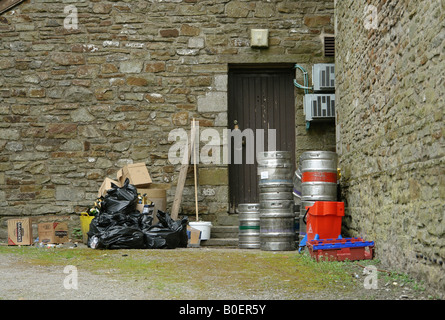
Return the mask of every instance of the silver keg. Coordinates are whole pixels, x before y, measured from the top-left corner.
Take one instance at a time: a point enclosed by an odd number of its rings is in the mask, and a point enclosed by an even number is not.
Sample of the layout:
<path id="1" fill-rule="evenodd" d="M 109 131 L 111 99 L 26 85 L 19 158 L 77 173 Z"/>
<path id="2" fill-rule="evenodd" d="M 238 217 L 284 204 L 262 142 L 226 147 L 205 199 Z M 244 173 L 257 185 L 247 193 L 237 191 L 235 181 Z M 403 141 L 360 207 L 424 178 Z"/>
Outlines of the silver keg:
<path id="1" fill-rule="evenodd" d="M 259 198 L 260 202 L 270 200 L 291 200 L 294 198 L 293 197 L 290 186 L 282 185 L 267 185 L 260 188 Z"/>
<path id="2" fill-rule="evenodd" d="M 239 242 L 238 247 L 244 249 L 260 249 L 260 203 L 246 203 L 238 205 L 239 221 Z"/>
<path id="3" fill-rule="evenodd" d="M 280 164 L 287 164 L 291 163 L 292 156 L 291 152 L 287 151 L 268 151 L 266 152 L 259 152 L 257 155 L 257 161 L 259 165 L 265 165 L 280 166 Z"/>
<path id="4" fill-rule="evenodd" d="M 292 186 L 292 175 L 293 173 L 292 156 L 291 152 L 287 151 L 271 151 L 269 152 L 261 152 L 257 154 L 257 163 L 258 161 L 257 173 L 259 177 L 259 183 L 260 193 L 262 187 L 272 186 Z"/>
<path id="5" fill-rule="evenodd" d="M 295 242 L 295 215 L 292 209 L 287 212 L 284 209 L 282 213 L 277 210 L 268 210 L 260 209 L 260 244 L 261 250 L 270 251 L 288 251 L 296 249 Z"/>
<path id="6" fill-rule="evenodd" d="M 296 203 L 300 203 L 302 194 L 301 191 L 301 169 L 302 168 L 298 167 L 294 174 L 293 181 L 293 195 Z"/>
<path id="7" fill-rule="evenodd" d="M 282 251 L 295 250 L 295 222 L 294 201 L 292 191 L 293 182 L 292 179 L 293 171 L 292 156 L 291 152 L 286 151 L 260 152 L 257 157 L 259 181 L 260 217 L 260 246 L 261 250 L 276 251 Z"/>
<path id="8" fill-rule="evenodd" d="M 338 158 L 336 152 L 324 151 L 309 151 L 302 154 L 300 158 L 301 172 L 301 201 L 337 201 L 337 168 Z"/>

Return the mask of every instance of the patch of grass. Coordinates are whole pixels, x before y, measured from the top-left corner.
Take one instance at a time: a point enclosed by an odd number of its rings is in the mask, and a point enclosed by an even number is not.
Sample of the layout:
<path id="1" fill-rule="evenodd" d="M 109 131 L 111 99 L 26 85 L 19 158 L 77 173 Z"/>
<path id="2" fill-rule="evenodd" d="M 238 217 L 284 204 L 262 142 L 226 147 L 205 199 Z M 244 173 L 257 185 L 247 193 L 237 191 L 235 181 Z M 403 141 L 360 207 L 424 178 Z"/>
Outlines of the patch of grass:
<path id="1" fill-rule="evenodd" d="M 35 265 L 74 265 L 84 270 L 94 273 L 101 274 L 105 273 L 129 281 L 147 281 L 147 286 L 162 291 L 168 291 L 178 298 L 191 291 L 195 293 L 204 292 L 208 289 L 221 287 L 234 292 L 265 292 L 272 290 L 283 292 L 287 298 L 297 297 L 303 293 L 309 293 L 321 290 L 348 290 L 352 284 L 351 276 L 345 267 L 348 263 L 323 261 L 317 262 L 306 253 L 300 254 L 296 252 L 272 252 L 255 250 L 251 251 L 227 249 L 187 249 L 161 250 L 106 250 L 54 248 L 49 249 L 30 247 L 0 247 L 0 254 L 8 254 L 21 255 L 24 260 Z M 193 297 L 204 299 L 209 298 L 204 296 Z"/>
<path id="2" fill-rule="evenodd" d="M 322 260 L 318 262 L 314 259 L 306 252 L 300 255 L 301 264 L 304 266 L 313 279 L 313 282 L 319 284 L 325 288 L 329 287 L 335 289 L 350 289 L 353 283 L 350 271 L 351 266 L 351 262 L 347 261 L 342 262 Z"/>

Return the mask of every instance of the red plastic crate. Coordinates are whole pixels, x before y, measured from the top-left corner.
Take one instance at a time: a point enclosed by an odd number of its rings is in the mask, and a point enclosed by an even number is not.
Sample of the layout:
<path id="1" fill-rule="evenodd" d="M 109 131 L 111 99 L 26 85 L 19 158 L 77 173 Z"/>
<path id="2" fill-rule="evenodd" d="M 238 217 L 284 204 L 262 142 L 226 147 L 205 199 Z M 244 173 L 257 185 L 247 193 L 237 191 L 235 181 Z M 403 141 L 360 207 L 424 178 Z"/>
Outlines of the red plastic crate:
<path id="1" fill-rule="evenodd" d="M 348 260 L 352 261 L 357 260 L 372 260 L 375 254 L 374 247 L 375 245 L 373 241 L 365 241 L 361 238 L 345 238 L 343 239 L 327 239 L 311 240 L 307 242 L 307 247 L 312 258 L 314 258 L 318 261 L 322 260 L 333 261 L 343 261 Z"/>
<path id="2" fill-rule="evenodd" d="M 341 233 L 342 218 L 344 215 L 344 202 L 322 201 L 316 201 L 313 206 L 307 208 L 307 226 L 306 228 L 307 240 L 312 240 L 316 238 L 316 234 L 321 239 L 337 238 Z"/>

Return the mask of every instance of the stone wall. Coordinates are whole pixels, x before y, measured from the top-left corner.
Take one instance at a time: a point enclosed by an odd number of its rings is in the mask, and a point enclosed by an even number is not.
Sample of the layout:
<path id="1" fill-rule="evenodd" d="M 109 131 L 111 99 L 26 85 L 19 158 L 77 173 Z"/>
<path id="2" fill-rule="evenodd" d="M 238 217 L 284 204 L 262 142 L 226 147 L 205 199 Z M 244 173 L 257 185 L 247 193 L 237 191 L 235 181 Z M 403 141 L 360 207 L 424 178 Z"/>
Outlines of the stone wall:
<path id="1" fill-rule="evenodd" d="M 336 68 L 338 112 L 338 147 L 342 172 L 341 184 L 346 205 L 346 226 L 351 235 L 363 236 L 370 240 L 375 240 L 378 257 L 400 271 L 414 274 L 426 281 L 428 287 L 435 287 L 443 294 L 445 287 L 445 128 L 444 124 L 445 114 L 445 62 L 443 53 L 445 46 L 445 2 L 437 0 L 425 1 L 367 1 L 365 6 L 364 1 L 336 1 Z"/>
<path id="2" fill-rule="evenodd" d="M 331 61 L 323 56 L 323 35 L 333 33 L 334 1 L 241 1 L 211 0 L 91 1 L 29 0 L 0 15 L 0 214 L 3 231 L 7 217 L 37 215 L 67 215 L 80 212 L 90 206 L 104 177 L 114 178 L 117 170 L 127 163 L 146 162 L 156 187 L 167 188 L 169 209 L 174 195 L 180 166 L 168 162 L 167 153 L 172 144 L 167 134 L 174 128 L 189 129 L 192 117 L 200 122 L 200 127 L 226 128 L 227 124 L 227 75 L 229 63 L 299 63 L 309 70 L 312 63 Z M 227 165 L 207 166 L 199 164 L 199 198 L 201 211 L 217 224 L 234 223 L 227 214 L 228 190 Z M 296 90 L 297 149 L 334 148 L 333 125 L 306 132 L 302 120 L 302 92 Z M 269 28 L 269 49 L 255 49 L 250 47 L 250 28 Z M 184 193 L 183 208 L 185 214 L 194 212 L 193 172 L 191 170 Z M 323 137 L 324 132 L 331 132 L 330 139 Z"/>

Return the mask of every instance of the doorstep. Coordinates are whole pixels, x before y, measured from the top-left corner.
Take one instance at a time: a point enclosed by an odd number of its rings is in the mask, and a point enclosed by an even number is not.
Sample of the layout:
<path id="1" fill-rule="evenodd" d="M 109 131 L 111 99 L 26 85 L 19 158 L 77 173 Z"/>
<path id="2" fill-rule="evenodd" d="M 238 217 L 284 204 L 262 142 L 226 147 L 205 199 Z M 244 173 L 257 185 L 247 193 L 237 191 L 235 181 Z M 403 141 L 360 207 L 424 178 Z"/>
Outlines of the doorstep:
<path id="1" fill-rule="evenodd" d="M 238 247 L 238 236 L 239 226 L 212 226 L 210 235 L 210 239 L 201 241 L 201 246 L 221 246 L 228 247 L 233 246 Z"/>
<path id="2" fill-rule="evenodd" d="M 212 238 L 210 239 L 201 241 L 200 244 L 203 247 L 208 247 L 212 246 L 219 247 L 238 247 L 238 238 Z"/>

